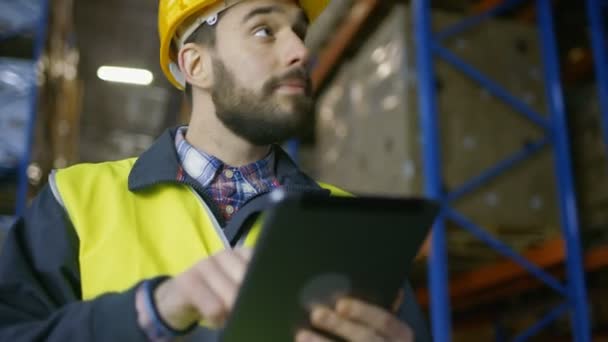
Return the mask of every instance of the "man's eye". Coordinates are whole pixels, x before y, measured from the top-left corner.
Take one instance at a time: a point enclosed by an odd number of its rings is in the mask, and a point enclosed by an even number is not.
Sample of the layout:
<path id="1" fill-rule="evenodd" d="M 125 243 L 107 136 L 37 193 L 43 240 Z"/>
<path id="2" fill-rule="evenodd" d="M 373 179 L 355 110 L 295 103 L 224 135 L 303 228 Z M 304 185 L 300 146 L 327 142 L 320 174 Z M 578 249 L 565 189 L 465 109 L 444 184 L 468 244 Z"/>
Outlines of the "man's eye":
<path id="1" fill-rule="evenodd" d="M 268 37 L 272 36 L 272 31 L 270 28 L 266 27 L 263 27 L 258 29 L 254 32 L 254 36 L 261 37 Z"/>

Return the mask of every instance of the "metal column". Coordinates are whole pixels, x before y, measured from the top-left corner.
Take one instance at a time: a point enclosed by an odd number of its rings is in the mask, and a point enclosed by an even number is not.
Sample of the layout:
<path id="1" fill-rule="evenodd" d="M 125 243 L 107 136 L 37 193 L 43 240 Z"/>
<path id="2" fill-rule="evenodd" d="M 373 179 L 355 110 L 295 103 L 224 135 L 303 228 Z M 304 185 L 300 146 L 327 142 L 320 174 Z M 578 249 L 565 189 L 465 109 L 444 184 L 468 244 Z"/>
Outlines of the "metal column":
<path id="1" fill-rule="evenodd" d="M 426 191 L 428 196 L 442 202 L 442 216 L 434 228 L 431 256 L 429 260 L 429 280 L 431 292 L 432 327 L 435 340 L 440 342 L 451 341 L 451 325 L 448 289 L 445 220 L 449 219 L 471 233 L 501 254 L 511 259 L 565 298 L 565 302 L 547 313 L 539 322 L 515 337 L 515 341 L 523 341 L 537 333 L 570 309 L 573 334 L 576 341 L 585 342 L 590 341 L 590 328 L 577 211 L 568 133 L 561 81 L 559 75 L 559 62 L 550 0 L 536 0 L 539 30 L 542 45 L 545 86 L 550 115 L 542 115 L 469 64 L 441 45 L 441 40 L 457 35 L 478 24 L 525 0 L 508 0 L 484 13 L 464 20 L 435 34 L 432 29 L 430 0 L 414 0 L 412 10 L 417 50 L 417 60 L 421 130 L 423 137 L 423 151 Z M 548 145 L 554 147 L 555 171 L 557 176 L 561 223 L 567 254 L 567 281 L 565 285 L 544 270 L 523 257 L 453 208 L 451 204 L 462 196 L 475 190 L 490 180 L 505 173 L 518 164 L 534 155 Z M 439 57 L 485 89 L 495 97 L 509 105 L 518 113 L 544 131 L 545 137 L 529 145 L 481 173 L 450 193 L 445 193 L 442 188 L 443 178 L 441 163 L 439 120 L 435 87 L 434 57 Z"/>
<path id="2" fill-rule="evenodd" d="M 38 99 L 39 95 L 38 88 L 39 84 L 33 84 L 30 89 L 31 93 L 30 118 L 29 116 L 26 138 L 26 146 L 25 153 L 19 163 L 18 180 L 18 187 L 15 212 L 17 217 L 23 215 L 27 206 L 28 186 L 28 180 L 27 169 L 31 160 L 32 147 L 35 131 L 35 125 L 38 108 Z M 41 0 L 42 10 L 37 22 L 33 59 L 35 61 L 36 75 L 39 76 L 41 66 L 39 62 L 44 50 L 45 45 L 47 38 L 47 32 L 49 8 L 49 0 Z"/>
<path id="3" fill-rule="evenodd" d="M 440 137 L 436 96 L 433 54 L 429 43 L 433 38 L 432 31 L 430 1 L 419 0 L 413 2 L 413 18 L 416 26 L 415 35 L 418 70 L 420 118 L 422 137 L 425 188 L 429 197 L 443 203 L 445 198 L 442 188 L 443 179 L 442 170 Z M 451 337 L 451 323 L 449 298 L 445 214 L 441 212 L 433 228 L 429 261 L 429 277 L 431 317 L 431 326 L 435 341 L 449 341 Z"/>
<path id="4" fill-rule="evenodd" d="M 569 136 L 566 112 L 560 76 L 560 67 L 557 44 L 555 35 L 551 0 L 537 0 L 537 8 L 544 65 L 547 99 L 551 115 L 555 165 L 558 184 L 558 192 L 563 235 L 566 245 L 566 260 L 568 297 L 571 307 L 571 319 L 574 336 L 576 341 L 590 341 L 590 326 L 583 265 L 578 212 L 571 157 Z"/>

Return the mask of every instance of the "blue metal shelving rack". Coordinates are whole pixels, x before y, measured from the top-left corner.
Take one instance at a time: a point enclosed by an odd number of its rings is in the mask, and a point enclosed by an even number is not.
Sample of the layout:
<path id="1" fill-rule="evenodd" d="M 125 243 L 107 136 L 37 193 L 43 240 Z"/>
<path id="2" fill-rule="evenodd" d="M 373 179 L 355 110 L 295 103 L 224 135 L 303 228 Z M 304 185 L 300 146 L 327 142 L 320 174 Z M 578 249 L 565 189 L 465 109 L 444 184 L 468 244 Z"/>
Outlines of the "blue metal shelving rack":
<path id="1" fill-rule="evenodd" d="M 430 0 L 413 0 L 413 16 L 417 54 L 417 64 L 419 83 L 419 97 L 426 193 L 442 204 L 442 212 L 433 230 L 431 254 L 429 258 L 429 282 L 431 297 L 432 328 L 435 341 L 442 342 L 451 341 L 451 326 L 446 245 L 446 220 L 452 221 L 465 229 L 503 255 L 512 259 L 559 294 L 564 295 L 565 301 L 526 331 L 515 337 L 513 341 L 523 341 L 535 334 L 566 312 L 570 312 L 572 330 L 575 341 L 584 342 L 590 341 L 590 327 L 579 231 L 579 224 L 567 126 L 553 18 L 551 0 L 508 0 L 486 12 L 466 19 L 435 34 L 432 29 Z M 464 195 L 473 191 L 490 180 L 506 172 L 514 166 L 546 147 L 554 148 L 555 171 L 557 179 L 561 225 L 567 253 L 566 267 L 567 275 L 565 284 L 520 255 L 454 209 L 451 204 Z M 443 182 L 439 121 L 435 83 L 435 72 L 434 61 L 437 56 L 486 89 L 495 97 L 505 102 L 545 132 L 545 137 L 526 147 L 487 170 L 452 192 L 446 193 L 442 187 Z M 533 1 L 536 5 L 543 64 L 545 85 L 549 115 L 542 115 L 441 45 L 441 41 L 456 35 L 525 1 Z M 603 74 L 608 82 L 608 71 Z M 608 101 L 608 97 L 604 94 L 603 98 Z M 591 4 L 599 1 L 589 0 Z M 608 88 L 602 90 L 608 92 Z"/>
<path id="2" fill-rule="evenodd" d="M 608 0 L 587 0 L 586 4 L 587 8 L 591 37 L 591 41 L 594 57 L 598 91 L 599 95 L 601 119 L 601 124 L 606 150 L 608 153 L 608 44 L 606 30 L 607 29 L 605 17 L 608 10 Z"/>
<path id="3" fill-rule="evenodd" d="M 28 184 L 27 169 L 31 159 L 31 155 L 36 117 L 38 109 L 38 86 L 36 82 L 39 74 L 40 60 L 43 53 L 47 37 L 47 31 L 50 0 L 13 0 L 0 2 L 0 10 L 5 14 L 10 13 L 11 17 L 5 19 L 26 18 L 28 20 L 21 20 L 18 25 L 4 25 L 9 28 L 0 32 L 0 43 L 16 37 L 33 37 L 33 48 L 31 61 L 34 75 L 33 80 L 28 86 L 29 98 L 29 104 L 25 136 L 24 141 L 0 141 L 5 144 L 22 144 L 24 152 L 19 156 L 17 165 L 0 166 L 0 182 L 16 182 L 17 188 L 14 213 L 16 218 L 24 213 L 27 203 Z M 8 220 L 4 216 L 3 221 Z"/>

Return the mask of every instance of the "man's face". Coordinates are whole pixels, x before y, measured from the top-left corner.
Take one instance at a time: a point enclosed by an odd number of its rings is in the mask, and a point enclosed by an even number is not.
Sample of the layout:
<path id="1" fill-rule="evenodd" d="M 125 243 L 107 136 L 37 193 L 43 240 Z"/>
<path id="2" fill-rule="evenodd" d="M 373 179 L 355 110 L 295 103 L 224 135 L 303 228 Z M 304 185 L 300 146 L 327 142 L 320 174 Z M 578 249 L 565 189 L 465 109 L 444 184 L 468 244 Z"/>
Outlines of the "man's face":
<path id="1" fill-rule="evenodd" d="M 308 72 L 308 52 L 303 42 L 308 26 L 306 17 L 295 1 L 265 0 L 249 0 L 238 4 L 227 11 L 219 22 L 216 32 L 217 36 L 213 63 L 214 83 L 212 94 L 218 117 L 236 134 L 256 145 L 264 145 L 282 141 L 293 136 L 303 125 L 314 106 L 310 76 Z"/>

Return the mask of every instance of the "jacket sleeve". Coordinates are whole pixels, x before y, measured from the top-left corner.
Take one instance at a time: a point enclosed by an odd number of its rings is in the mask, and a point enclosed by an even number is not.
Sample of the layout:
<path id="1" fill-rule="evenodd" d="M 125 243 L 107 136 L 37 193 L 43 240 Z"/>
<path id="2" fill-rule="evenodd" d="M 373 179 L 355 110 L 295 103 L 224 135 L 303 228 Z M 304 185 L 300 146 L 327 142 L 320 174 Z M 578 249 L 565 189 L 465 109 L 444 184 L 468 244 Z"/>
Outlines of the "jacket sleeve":
<path id="1" fill-rule="evenodd" d="M 0 254 L 0 341 L 117 341 L 145 341 L 145 337 L 138 327 L 135 306 L 135 287 L 123 293 L 109 293 L 90 301 L 81 301 L 80 279 L 78 257 L 79 242 L 76 233 L 63 208 L 54 197 L 51 189 L 48 185 L 36 198 L 23 217 L 19 219 L 9 231 Z"/>
<path id="2" fill-rule="evenodd" d="M 416 342 L 431 342 L 432 340 L 426 321 L 418 303 L 417 302 L 415 294 L 408 280 L 404 287 L 404 300 L 398 312 L 400 319 L 408 323 L 414 332 Z"/>

